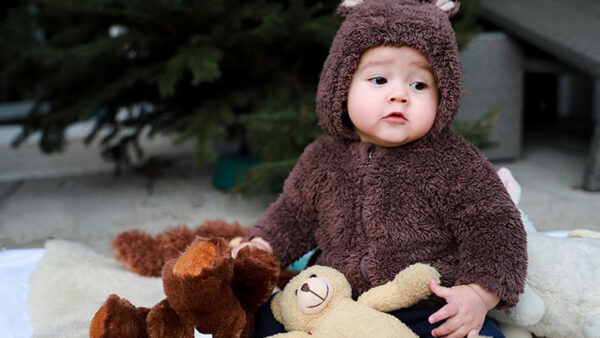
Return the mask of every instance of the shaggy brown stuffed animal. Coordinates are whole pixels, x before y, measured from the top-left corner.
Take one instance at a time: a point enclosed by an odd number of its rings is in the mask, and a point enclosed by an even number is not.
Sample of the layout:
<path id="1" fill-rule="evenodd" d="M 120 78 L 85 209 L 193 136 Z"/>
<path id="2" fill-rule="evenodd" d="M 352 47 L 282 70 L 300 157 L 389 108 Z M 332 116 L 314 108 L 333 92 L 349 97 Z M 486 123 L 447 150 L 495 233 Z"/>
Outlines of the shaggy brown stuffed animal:
<path id="1" fill-rule="evenodd" d="M 184 226 L 180 226 L 169 229 L 153 237 L 144 231 L 138 230 L 133 230 L 121 233 L 113 239 L 112 246 L 115 253 L 115 257 L 126 265 L 128 269 L 143 276 L 152 276 L 157 277 L 161 275 L 162 268 L 167 261 L 178 257 L 185 248 L 190 245 L 196 237 L 213 238 L 221 237 L 228 241 L 230 241 L 237 237 L 244 238 L 248 233 L 250 228 L 242 227 L 237 221 L 231 224 L 220 220 L 210 220 L 205 222 L 194 231 Z"/>
<path id="2" fill-rule="evenodd" d="M 165 263 L 170 260 L 178 257 L 193 241 L 196 237 L 211 238 L 223 238 L 231 244 L 236 244 L 245 239 L 252 227 L 243 227 L 237 222 L 230 223 L 220 220 L 208 220 L 193 231 L 185 226 L 178 226 L 167 230 L 154 236 L 140 230 L 133 230 L 121 233 L 113 239 L 112 244 L 116 259 L 122 262 L 129 270 L 143 276 L 156 277 L 161 276 L 161 272 Z M 286 269 L 281 271 L 277 285 L 282 290 L 290 279 L 297 275 L 297 272 Z"/>
<path id="3" fill-rule="evenodd" d="M 252 335 L 254 320 L 254 312 L 270 295 L 279 276 L 280 271 L 279 262 L 272 254 L 253 248 L 243 248 L 235 259 L 231 257 L 231 250 L 228 242 L 221 238 L 209 239 L 197 238 L 179 258 L 168 261 L 162 270 L 163 284 L 166 298 L 151 309 L 137 308 L 126 300 L 122 299 L 115 295 L 111 295 L 95 315 L 90 326 L 90 337 L 96 338 L 121 337 L 172 337 L 193 338 L 195 327 L 199 332 L 211 334 L 215 337 L 248 337 Z"/>

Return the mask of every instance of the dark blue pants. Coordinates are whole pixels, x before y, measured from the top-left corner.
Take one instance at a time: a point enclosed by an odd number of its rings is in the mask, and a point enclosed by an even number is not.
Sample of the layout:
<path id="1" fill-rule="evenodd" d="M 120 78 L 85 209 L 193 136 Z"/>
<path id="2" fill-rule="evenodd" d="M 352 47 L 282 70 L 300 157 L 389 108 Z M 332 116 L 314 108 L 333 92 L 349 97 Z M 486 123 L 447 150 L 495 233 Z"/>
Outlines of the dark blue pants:
<path id="1" fill-rule="evenodd" d="M 443 321 L 433 324 L 428 323 L 428 317 L 440 308 L 407 308 L 390 312 L 390 314 L 396 317 L 421 337 L 431 337 L 431 331 L 435 328 L 441 325 Z M 257 310 L 255 320 L 255 337 L 258 338 L 286 332 L 282 324 L 276 321 L 272 314 L 270 306 L 273 296 L 271 296 L 265 304 Z M 480 331 L 480 335 L 489 336 L 496 338 L 505 338 L 493 320 L 488 317 L 484 322 L 483 327 Z"/>

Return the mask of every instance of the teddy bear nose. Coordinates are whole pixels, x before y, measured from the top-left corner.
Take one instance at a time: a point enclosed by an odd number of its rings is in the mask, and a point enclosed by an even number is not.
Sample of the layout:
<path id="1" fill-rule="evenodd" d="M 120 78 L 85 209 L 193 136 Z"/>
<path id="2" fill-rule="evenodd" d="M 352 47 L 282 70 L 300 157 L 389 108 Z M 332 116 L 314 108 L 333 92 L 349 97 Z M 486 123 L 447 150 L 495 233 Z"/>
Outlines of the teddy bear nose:
<path id="1" fill-rule="evenodd" d="M 310 289 L 307 283 L 304 283 L 301 287 L 301 291 L 305 292 L 309 292 L 310 290 Z"/>

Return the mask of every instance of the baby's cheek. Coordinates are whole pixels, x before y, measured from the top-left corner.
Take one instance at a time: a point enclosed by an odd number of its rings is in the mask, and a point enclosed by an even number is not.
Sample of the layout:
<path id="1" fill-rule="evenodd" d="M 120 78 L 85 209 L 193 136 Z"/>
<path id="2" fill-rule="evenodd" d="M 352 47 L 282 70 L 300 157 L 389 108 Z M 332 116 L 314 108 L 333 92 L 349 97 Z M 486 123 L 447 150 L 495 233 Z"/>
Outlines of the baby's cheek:
<path id="1" fill-rule="evenodd" d="M 364 127 L 366 123 L 367 125 L 369 113 L 364 104 L 357 104 L 350 105 L 348 113 L 350 120 L 355 127 L 359 128 Z"/>
<path id="2" fill-rule="evenodd" d="M 422 117 L 422 128 L 427 132 L 430 130 L 434 123 L 437 115 L 437 106 L 433 104 L 435 102 L 431 102 L 433 103 L 428 107 L 425 110 L 426 113 Z"/>

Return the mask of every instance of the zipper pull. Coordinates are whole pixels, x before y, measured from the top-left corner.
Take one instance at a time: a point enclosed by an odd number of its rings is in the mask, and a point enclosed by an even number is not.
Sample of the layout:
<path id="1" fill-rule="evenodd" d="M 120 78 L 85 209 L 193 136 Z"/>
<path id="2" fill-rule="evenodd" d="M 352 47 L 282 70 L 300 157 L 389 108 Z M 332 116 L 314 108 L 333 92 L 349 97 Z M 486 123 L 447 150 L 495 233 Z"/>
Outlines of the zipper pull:
<path id="1" fill-rule="evenodd" d="M 373 145 L 368 148 L 368 160 L 371 160 L 373 156 L 375 148 L 375 146 Z"/>

